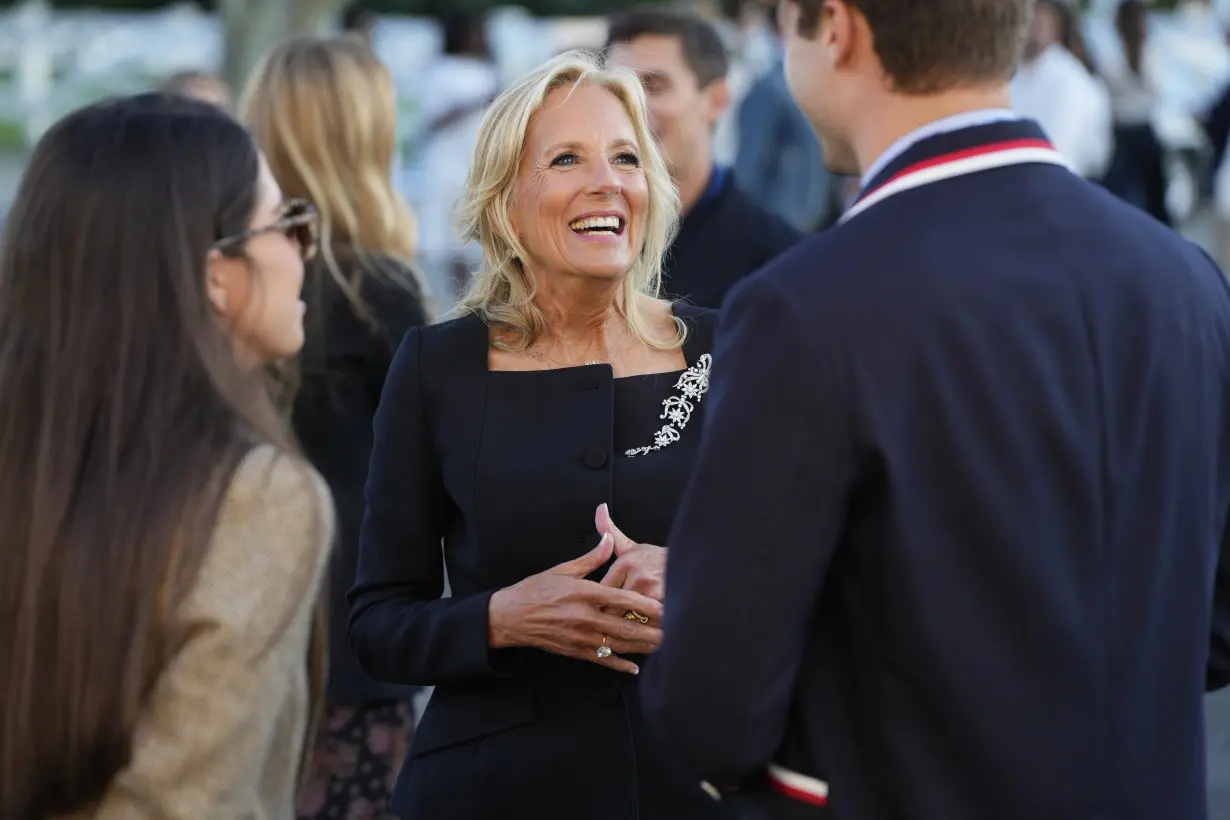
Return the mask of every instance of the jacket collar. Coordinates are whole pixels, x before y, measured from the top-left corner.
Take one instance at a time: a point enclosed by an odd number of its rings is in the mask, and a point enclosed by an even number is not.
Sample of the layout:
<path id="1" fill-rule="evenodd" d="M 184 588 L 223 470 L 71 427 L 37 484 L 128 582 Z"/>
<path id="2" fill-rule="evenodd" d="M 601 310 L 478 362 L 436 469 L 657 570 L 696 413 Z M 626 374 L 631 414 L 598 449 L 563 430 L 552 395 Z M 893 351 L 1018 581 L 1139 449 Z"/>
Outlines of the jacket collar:
<path id="1" fill-rule="evenodd" d="M 999 143 L 1006 143 L 1021 140 L 1047 140 L 1041 126 L 1030 120 L 1012 119 L 993 122 L 931 134 L 915 141 L 881 167 L 873 170 L 873 175 L 865 183 L 857 199 L 861 199 L 905 171 L 915 166 L 947 155 L 974 150 Z"/>

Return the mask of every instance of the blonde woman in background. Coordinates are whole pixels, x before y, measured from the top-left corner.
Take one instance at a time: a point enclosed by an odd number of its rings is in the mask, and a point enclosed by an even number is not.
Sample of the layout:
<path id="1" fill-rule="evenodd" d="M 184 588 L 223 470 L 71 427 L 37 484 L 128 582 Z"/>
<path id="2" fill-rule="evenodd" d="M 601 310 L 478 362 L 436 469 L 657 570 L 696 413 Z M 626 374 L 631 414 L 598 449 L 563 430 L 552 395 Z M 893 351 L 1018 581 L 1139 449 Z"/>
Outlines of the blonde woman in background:
<path id="1" fill-rule="evenodd" d="M 294 39 L 278 47 L 262 60 L 240 100 L 240 116 L 256 137 L 278 182 L 289 195 L 312 201 L 320 212 L 320 255 L 307 267 L 303 298 L 307 304 L 305 348 L 288 370 L 294 392 L 292 423 L 305 452 L 329 484 L 337 503 L 339 540 L 330 578 L 330 657 L 326 716 L 300 800 L 299 817 L 363 819 L 382 815 L 413 726 L 412 688 L 375 682 L 361 670 L 348 644 L 345 594 L 354 579 L 359 530 L 364 508 L 363 490 L 372 444 L 372 420 L 396 346 L 407 330 L 428 321 L 428 297 L 411 266 L 415 233 L 411 214 L 392 187 L 390 176 L 395 144 L 395 90 L 388 71 L 358 37 Z"/>

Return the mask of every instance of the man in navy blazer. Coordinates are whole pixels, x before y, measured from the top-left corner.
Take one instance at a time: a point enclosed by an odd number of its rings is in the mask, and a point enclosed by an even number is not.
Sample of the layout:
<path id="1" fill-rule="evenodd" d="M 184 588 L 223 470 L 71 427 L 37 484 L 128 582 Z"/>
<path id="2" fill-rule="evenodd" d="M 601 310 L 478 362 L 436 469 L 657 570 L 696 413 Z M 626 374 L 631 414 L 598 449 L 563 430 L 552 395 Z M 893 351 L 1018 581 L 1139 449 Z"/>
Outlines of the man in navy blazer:
<path id="1" fill-rule="evenodd" d="M 731 292 L 716 345 L 701 454 L 669 542 L 664 644 L 642 673 L 647 714 L 712 795 L 739 805 L 745 817 L 890 820 L 1200 820 L 1206 816 L 1202 694 L 1230 683 L 1230 293 L 1220 272 L 1199 248 L 1068 171 L 1036 124 L 1013 117 L 1006 89 L 1032 16 L 1032 0 L 784 0 L 781 9 L 791 90 L 819 136 L 830 169 L 863 176 L 863 191 L 841 224 L 779 257 Z"/>

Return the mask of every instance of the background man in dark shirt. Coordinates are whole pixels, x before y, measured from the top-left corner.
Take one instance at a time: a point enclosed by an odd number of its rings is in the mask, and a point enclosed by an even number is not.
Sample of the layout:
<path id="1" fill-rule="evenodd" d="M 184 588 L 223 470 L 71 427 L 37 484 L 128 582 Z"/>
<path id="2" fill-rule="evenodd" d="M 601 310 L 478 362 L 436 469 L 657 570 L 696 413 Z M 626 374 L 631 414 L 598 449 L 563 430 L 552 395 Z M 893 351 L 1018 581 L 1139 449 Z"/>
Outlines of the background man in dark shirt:
<path id="1" fill-rule="evenodd" d="M 719 307 L 730 285 L 796 243 L 802 235 L 739 188 L 729 169 L 715 165 L 711 143 L 714 128 L 730 102 L 727 83 L 728 55 L 716 29 L 695 13 L 643 7 L 612 19 L 608 36 L 608 61 L 614 66 L 631 69 L 639 75 L 647 93 L 651 125 L 681 196 L 684 214 L 679 233 L 663 266 L 663 289 L 666 295 L 708 307 Z"/>

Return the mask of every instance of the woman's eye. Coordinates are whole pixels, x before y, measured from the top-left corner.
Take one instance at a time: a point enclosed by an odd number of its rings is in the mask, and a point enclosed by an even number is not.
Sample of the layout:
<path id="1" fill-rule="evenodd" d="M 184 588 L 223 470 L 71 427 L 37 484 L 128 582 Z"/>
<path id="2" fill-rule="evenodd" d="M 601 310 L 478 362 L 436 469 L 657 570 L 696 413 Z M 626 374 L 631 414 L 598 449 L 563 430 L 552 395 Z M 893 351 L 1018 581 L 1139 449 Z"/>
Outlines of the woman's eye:
<path id="1" fill-rule="evenodd" d="M 636 155 L 630 152 L 626 152 L 618 155 L 616 158 L 617 163 L 629 165 L 633 167 L 640 167 L 640 158 Z"/>
<path id="2" fill-rule="evenodd" d="M 565 153 L 556 157 L 551 164 L 553 166 L 570 166 L 575 164 L 578 159 L 576 155 L 572 153 Z"/>

